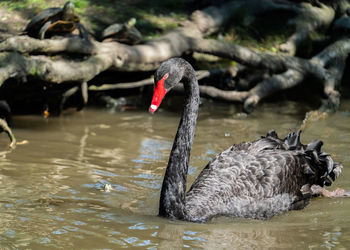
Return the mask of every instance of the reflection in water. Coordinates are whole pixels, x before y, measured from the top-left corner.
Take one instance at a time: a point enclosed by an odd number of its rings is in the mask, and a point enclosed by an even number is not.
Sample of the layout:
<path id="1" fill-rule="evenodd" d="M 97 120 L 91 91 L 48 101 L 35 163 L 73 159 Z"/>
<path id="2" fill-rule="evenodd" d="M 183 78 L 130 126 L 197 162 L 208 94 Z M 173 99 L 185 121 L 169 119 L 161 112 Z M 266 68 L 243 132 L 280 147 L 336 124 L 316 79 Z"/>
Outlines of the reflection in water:
<path id="1" fill-rule="evenodd" d="M 28 144 L 18 146 L 14 151 L 8 151 L 4 148 L 0 155 L 0 249 L 28 248 L 33 249 L 47 248 L 80 249 L 112 249 L 140 247 L 150 249 L 277 249 L 346 249 L 350 244 L 350 219 L 348 215 L 350 199 L 314 199 L 306 209 L 292 212 L 264 221 L 247 220 L 219 217 L 208 223 L 201 224 L 172 221 L 157 217 L 160 188 L 178 122 L 178 114 L 162 110 L 154 117 L 143 111 L 125 112 L 110 114 L 100 110 L 85 110 L 78 114 L 43 120 L 40 116 L 15 117 L 15 135 L 20 140 L 29 140 Z M 234 143 L 256 139 L 271 129 L 275 129 L 282 135 L 300 126 L 306 108 L 299 108 L 293 103 L 285 102 L 282 107 L 271 104 L 264 104 L 253 114 L 247 117 L 237 115 L 234 108 L 224 105 L 213 105 L 206 103 L 201 107 L 191 158 L 188 180 L 191 184 L 200 171 L 215 154 L 224 150 Z M 335 154 L 335 159 L 344 163 L 344 172 L 332 188 L 341 187 L 350 190 L 350 171 L 346 171 L 349 164 L 350 130 L 346 124 L 349 117 L 350 103 L 343 102 L 341 111 L 316 122 L 309 123 L 302 135 L 303 142 L 319 138 L 325 142 L 325 151 Z M 104 187 L 108 183 L 113 188 L 107 193 Z"/>
<path id="2" fill-rule="evenodd" d="M 155 139 L 148 138 L 144 138 L 141 142 L 141 143 L 140 147 L 138 151 L 139 155 L 136 159 L 132 160 L 135 162 L 142 163 L 153 163 L 157 160 L 165 158 L 163 153 L 164 153 L 171 148 L 171 143 L 168 141 L 163 141 Z"/>
<path id="3" fill-rule="evenodd" d="M 160 227 L 158 235 L 161 240 L 158 246 L 161 249 L 180 249 L 184 247 L 192 247 L 202 249 L 294 249 L 301 248 L 318 249 L 323 248 L 330 249 L 336 247 L 347 249 L 349 241 L 344 235 L 340 226 L 335 226 L 331 232 L 320 230 L 317 232 L 311 231 L 306 227 L 286 225 L 270 225 L 264 222 L 259 222 L 245 223 L 241 221 L 240 223 L 234 222 L 230 225 L 226 224 L 222 225 L 212 224 L 204 226 L 200 225 L 191 226 L 189 231 L 190 224 L 182 224 L 168 223 Z"/>

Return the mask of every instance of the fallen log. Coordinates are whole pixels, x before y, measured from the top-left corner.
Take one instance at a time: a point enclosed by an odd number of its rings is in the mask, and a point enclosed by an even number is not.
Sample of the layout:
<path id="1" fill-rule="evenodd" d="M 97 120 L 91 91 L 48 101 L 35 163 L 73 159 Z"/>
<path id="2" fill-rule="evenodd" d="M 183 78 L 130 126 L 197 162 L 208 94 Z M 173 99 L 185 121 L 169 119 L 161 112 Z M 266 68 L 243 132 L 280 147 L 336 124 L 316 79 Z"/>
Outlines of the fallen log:
<path id="1" fill-rule="evenodd" d="M 151 84 L 150 79 L 134 83 L 125 83 L 117 87 L 113 85 L 91 86 L 90 81 L 94 79 L 101 73 L 107 71 L 152 71 L 163 61 L 171 57 L 181 56 L 185 53 L 199 52 L 233 60 L 245 66 L 270 71 L 271 77 L 264 79 L 249 90 L 242 91 L 234 90 L 222 90 L 212 86 L 201 86 L 201 92 L 205 95 L 230 101 L 236 101 L 244 103 L 245 112 L 251 112 L 262 99 L 272 94 L 295 86 L 309 76 L 324 85 L 325 94 L 334 99 L 337 93 L 336 89 L 339 84 L 347 56 L 350 51 L 350 46 L 348 38 L 339 38 L 318 54 L 310 59 L 301 58 L 289 55 L 261 52 L 231 43 L 223 42 L 206 38 L 219 31 L 221 27 L 227 25 L 235 14 L 246 10 L 245 25 L 252 23 L 254 19 L 262 13 L 279 10 L 290 11 L 300 15 L 300 13 L 328 13 L 323 21 L 314 27 L 328 26 L 335 17 L 336 10 L 340 8 L 341 1 L 335 1 L 330 5 L 321 4 L 321 8 L 307 4 L 295 5 L 287 1 L 257 0 L 248 1 L 236 0 L 227 3 L 220 7 L 209 7 L 201 11 L 196 11 L 179 27 L 162 36 L 137 45 L 130 46 L 116 42 L 101 42 L 83 39 L 76 36 L 58 39 L 56 38 L 40 40 L 31 38 L 27 36 L 14 36 L 0 43 L 0 86 L 9 79 L 15 78 L 22 82 L 26 82 L 28 78 L 35 79 L 54 84 L 62 84 L 75 82 L 78 87 L 87 82 L 90 91 L 135 87 Z M 69 86 L 70 91 L 64 90 L 62 95 L 67 96 L 81 88 L 73 88 Z M 297 35 L 303 38 L 293 39 L 294 48 L 299 45 L 296 41 L 303 40 L 304 35 Z M 251 8 L 252 4 L 256 4 L 256 8 Z M 83 96 L 83 100 L 87 100 L 87 96 Z M 307 33 L 311 29 L 306 27 Z M 310 20 L 315 20 L 313 15 Z"/>

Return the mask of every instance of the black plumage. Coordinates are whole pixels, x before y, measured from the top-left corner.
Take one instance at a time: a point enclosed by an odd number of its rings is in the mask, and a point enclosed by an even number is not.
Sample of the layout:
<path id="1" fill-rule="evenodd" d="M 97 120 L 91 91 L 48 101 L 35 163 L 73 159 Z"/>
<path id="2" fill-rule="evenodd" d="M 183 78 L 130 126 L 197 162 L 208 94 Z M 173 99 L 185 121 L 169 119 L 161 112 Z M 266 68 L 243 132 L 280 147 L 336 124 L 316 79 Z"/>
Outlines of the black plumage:
<path id="1" fill-rule="evenodd" d="M 316 140 L 304 146 L 300 141 L 300 130 L 296 133 L 290 133 L 283 139 L 279 138 L 275 131 L 268 132 L 266 136 L 258 140 L 234 145 L 214 157 L 202 171 L 197 178 L 188 192 L 186 192 L 188 165 L 195 129 L 199 103 L 199 89 L 195 73 L 191 65 L 181 58 L 173 58 L 162 63 L 155 75 L 156 88 L 150 109 L 152 113 L 157 109 L 164 95 L 178 82 L 183 82 L 185 90 L 184 109 L 172 149 L 163 182 L 160 200 L 159 215 L 164 217 L 197 222 L 207 221 L 214 216 L 225 215 L 248 218 L 263 219 L 291 210 L 304 208 L 309 202 L 312 196 L 320 193 L 313 190 L 321 190 L 313 187 L 329 186 L 341 172 L 342 166 L 333 160 L 328 154 L 321 151 L 322 141 Z M 158 92 L 162 88 L 166 89 L 161 96 Z"/>

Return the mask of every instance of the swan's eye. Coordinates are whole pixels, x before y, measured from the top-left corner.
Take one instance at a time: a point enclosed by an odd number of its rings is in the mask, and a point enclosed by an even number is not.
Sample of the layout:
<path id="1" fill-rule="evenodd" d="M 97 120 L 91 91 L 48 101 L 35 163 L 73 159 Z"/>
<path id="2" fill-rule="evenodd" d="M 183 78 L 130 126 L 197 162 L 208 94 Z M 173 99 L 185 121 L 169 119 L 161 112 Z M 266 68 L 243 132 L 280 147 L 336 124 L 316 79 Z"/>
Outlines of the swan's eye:
<path id="1" fill-rule="evenodd" d="M 168 78 L 169 74 L 167 73 L 163 76 L 162 80 L 163 78 L 164 80 Z"/>

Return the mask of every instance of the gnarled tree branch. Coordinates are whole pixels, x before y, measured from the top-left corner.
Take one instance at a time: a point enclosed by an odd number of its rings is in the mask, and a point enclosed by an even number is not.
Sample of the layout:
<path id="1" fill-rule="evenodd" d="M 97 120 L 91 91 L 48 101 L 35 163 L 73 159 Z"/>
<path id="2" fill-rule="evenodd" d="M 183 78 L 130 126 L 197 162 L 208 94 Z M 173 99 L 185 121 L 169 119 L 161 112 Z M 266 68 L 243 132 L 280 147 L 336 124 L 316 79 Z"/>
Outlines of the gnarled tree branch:
<path id="1" fill-rule="evenodd" d="M 321 4 L 321 8 L 307 4 L 296 5 L 285 1 L 261 0 L 246 1 L 242 0 L 235 0 L 227 3 L 220 7 L 210 7 L 200 11 L 195 11 L 181 26 L 158 38 L 150 40 L 142 44 L 131 46 L 115 42 L 107 42 L 103 43 L 91 40 L 86 40 L 75 37 L 38 40 L 25 36 L 12 37 L 0 43 L 0 87 L 7 79 L 15 77 L 23 80 L 28 76 L 47 82 L 56 83 L 77 82 L 77 84 L 88 82 L 101 73 L 108 70 L 121 71 L 148 71 L 153 70 L 163 61 L 171 57 L 180 56 L 187 52 L 199 52 L 233 60 L 248 67 L 267 70 L 272 76 L 263 80 L 250 90 L 241 91 L 233 90 L 221 90 L 213 86 L 201 86 L 200 90 L 202 94 L 226 100 L 243 102 L 245 111 L 251 112 L 260 100 L 274 93 L 297 85 L 307 77 L 311 77 L 324 84 L 326 96 L 334 96 L 336 86 L 340 82 L 346 58 L 350 51 L 349 38 L 342 38 L 334 42 L 325 49 L 309 60 L 293 56 L 259 52 L 236 44 L 217 41 L 205 37 L 219 31 L 221 27 L 229 23 L 231 18 L 236 14 L 245 10 L 246 14 L 245 24 L 251 24 L 253 19 L 261 13 L 273 10 L 287 10 L 298 14 L 294 22 L 299 31 L 292 36 L 287 43 L 293 43 L 293 51 L 309 32 L 320 27 L 327 27 L 333 21 L 341 0 L 337 1 L 331 5 Z M 139 86 L 151 83 L 146 80 L 132 84 L 124 83 L 116 88 Z M 90 90 L 103 90 L 115 88 L 115 86 L 102 85 L 102 86 L 90 86 Z M 300 20 L 309 22 L 305 26 L 301 26 Z M 256 7 L 251 8 L 254 3 Z"/>

